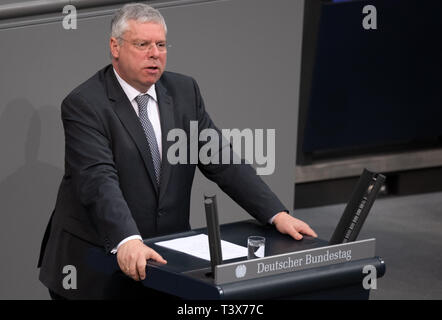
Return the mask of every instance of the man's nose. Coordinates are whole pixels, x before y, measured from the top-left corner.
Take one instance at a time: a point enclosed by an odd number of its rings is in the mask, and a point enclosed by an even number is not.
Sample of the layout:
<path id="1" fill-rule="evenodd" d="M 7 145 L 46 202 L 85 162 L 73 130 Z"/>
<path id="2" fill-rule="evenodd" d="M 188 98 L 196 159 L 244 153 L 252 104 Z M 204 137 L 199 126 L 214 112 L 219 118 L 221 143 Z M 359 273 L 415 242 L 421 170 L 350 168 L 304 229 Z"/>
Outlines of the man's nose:
<path id="1" fill-rule="evenodd" d="M 149 48 L 148 49 L 148 54 L 149 58 L 158 58 L 160 53 L 158 48 L 156 44 L 151 44 Z"/>

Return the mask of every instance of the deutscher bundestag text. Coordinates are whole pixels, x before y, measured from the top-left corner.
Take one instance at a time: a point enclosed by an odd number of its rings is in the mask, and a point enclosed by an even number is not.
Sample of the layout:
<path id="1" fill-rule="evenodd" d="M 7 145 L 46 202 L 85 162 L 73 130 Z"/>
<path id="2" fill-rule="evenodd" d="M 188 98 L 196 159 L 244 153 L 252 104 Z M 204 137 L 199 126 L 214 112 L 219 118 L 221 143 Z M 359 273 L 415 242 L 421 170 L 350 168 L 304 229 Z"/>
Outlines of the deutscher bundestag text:
<path id="1" fill-rule="evenodd" d="M 258 263 L 258 269 L 257 273 L 270 272 L 286 269 L 296 268 L 308 265 L 312 265 L 330 261 L 339 260 L 344 260 L 348 261 L 351 260 L 351 250 L 344 251 L 340 250 L 333 252 L 327 250 L 324 254 L 316 255 L 310 253 L 301 258 L 293 259 L 289 257 L 281 261 L 277 261 L 270 263 L 264 263 L 262 262 Z"/>

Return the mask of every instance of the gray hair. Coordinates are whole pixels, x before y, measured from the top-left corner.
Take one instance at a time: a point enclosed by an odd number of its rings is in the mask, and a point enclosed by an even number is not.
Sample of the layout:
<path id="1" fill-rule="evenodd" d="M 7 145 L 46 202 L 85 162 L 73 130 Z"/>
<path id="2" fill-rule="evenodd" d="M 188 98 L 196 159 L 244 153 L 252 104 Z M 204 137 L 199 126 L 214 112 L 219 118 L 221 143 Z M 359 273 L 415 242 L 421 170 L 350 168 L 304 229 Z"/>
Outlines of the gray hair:
<path id="1" fill-rule="evenodd" d="M 160 12 L 152 7 L 146 4 L 140 3 L 130 3 L 125 5 L 116 12 L 113 17 L 111 23 L 111 37 L 115 37 L 119 40 L 127 29 L 127 21 L 134 20 L 140 22 L 154 22 L 160 24 L 164 27 L 165 32 L 167 35 L 167 27 L 164 19 Z"/>

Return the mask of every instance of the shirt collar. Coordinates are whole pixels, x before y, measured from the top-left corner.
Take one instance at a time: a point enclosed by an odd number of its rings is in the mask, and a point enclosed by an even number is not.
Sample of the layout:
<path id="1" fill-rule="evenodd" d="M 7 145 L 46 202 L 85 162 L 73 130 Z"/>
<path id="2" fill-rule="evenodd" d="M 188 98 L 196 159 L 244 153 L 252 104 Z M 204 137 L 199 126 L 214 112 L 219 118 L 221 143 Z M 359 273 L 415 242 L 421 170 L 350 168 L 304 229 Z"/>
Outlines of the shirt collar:
<path id="1" fill-rule="evenodd" d="M 125 80 L 121 78 L 114 68 L 113 67 L 114 74 L 115 72 L 116 77 L 122 88 L 131 103 L 138 95 L 143 94 L 147 94 L 157 102 L 157 97 L 154 83 L 147 91 L 143 93 L 139 91 L 126 82 Z"/>

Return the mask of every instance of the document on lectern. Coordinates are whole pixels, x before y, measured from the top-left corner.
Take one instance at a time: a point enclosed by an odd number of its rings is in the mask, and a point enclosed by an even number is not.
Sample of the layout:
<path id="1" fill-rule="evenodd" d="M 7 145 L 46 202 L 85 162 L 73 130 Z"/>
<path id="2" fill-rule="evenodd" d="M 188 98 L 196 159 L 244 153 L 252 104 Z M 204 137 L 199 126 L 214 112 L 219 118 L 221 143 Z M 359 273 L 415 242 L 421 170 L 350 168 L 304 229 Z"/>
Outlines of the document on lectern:
<path id="1" fill-rule="evenodd" d="M 200 234 L 194 236 L 184 237 L 171 240 L 163 241 L 155 243 L 157 245 L 188 254 L 205 260 L 210 261 L 210 255 L 208 235 L 204 234 Z M 221 240 L 221 247 L 223 260 L 228 260 L 247 256 L 247 248 L 227 241 Z"/>

